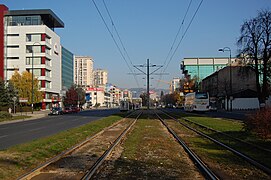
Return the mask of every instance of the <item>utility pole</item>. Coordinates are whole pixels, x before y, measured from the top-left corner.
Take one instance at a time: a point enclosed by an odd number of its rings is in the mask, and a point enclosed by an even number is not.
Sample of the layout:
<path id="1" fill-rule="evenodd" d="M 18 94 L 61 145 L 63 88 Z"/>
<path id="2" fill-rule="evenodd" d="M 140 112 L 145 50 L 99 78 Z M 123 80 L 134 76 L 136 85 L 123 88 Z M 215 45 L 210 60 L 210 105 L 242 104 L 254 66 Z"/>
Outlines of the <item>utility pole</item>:
<path id="1" fill-rule="evenodd" d="M 142 73 L 140 73 L 136 75 L 146 75 L 147 87 L 147 109 L 149 114 L 150 104 L 150 96 L 149 89 L 150 83 L 149 85 L 150 75 L 161 75 L 166 73 L 158 73 L 160 74 L 154 73 L 164 66 L 160 65 L 150 65 L 149 60 L 148 58 L 147 60 L 147 64 L 143 65 L 134 65 L 135 68 L 141 72 Z M 154 71 L 150 72 L 150 67 L 156 67 L 156 69 Z M 146 67 L 146 72 L 145 72 L 138 67 Z"/>
<path id="2" fill-rule="evenodd" d="M 147 77 L 147 110 L 149 111 L 150 104 L 150 100 L 149 85 L 149 59 L 147 59 L 147 75 L 146 73 Z"/>

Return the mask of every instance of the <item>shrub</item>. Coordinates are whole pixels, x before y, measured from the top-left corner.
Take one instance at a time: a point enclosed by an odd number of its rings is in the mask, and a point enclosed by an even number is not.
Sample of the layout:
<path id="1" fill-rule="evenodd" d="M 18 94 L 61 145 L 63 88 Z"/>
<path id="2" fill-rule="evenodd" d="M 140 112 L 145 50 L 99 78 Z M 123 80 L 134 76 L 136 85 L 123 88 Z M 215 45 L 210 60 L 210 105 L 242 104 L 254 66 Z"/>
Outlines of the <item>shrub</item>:
<path id="1" fill-rule="evenodd" d="M 9 106 L 2 106 L 4 107 L 0 107 L 0 111 L 4 111 L 8 112 Z"/>
<path id="2" fill-rule="evenodd" d="M 12 115 L 7 112 L 3 111 L 0 111 L 0 119 L 8 119 L 12 118 Z"/>
<path id="3" fill-rule="evenodd" d="M 260 137 L 264 139 L 268 139 L 271 138 L 271 108 L 267 108 L 269 109 L 265 109 L 257 111 L 255 114 L 249 116 L 245 122 L 245 129 L 252 132 L 257 134 Z"/>
<path id="4" fill-rule="evenodd" d="M 21 112 L 31 112 L 32 111 L 32 107 L 28 106 L 22 106 L 20 109 Z"/>

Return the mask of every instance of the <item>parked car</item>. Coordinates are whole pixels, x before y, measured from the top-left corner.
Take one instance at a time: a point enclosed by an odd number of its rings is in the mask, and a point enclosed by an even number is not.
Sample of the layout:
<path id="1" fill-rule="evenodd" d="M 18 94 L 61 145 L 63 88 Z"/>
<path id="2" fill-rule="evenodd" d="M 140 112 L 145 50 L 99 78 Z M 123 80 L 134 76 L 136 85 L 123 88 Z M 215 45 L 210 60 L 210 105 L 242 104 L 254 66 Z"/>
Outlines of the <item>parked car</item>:
<path id="1" fill-rule="evenodd" d="M 80 110 L 81 109 L 77 107 L 73 107 L 71 108 L 73 113 L 78 113 Z"/>
<path id="2" fill-rule="evenodd" d="M 61 107 L 55 107 L 51 108 L 51 110 L 49 114 L 50 115 L 63 115 L 63 111 Z"/>
<path id="3" fill-rule="evenodd" d="M 67 114 L 72 113 L 73 113 L 72 108 L 70 107 L 65 107 L 63 111 L 63 113 Z"/>

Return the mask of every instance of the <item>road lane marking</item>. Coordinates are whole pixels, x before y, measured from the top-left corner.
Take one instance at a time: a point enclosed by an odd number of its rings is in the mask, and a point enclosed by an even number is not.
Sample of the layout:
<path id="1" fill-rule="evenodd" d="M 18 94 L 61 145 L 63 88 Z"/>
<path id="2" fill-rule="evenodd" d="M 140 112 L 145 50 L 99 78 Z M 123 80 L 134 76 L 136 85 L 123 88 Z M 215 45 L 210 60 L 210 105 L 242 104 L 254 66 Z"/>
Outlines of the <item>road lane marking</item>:
<path id="1" fill-rule="evenodd" d="M 0 138 L 3 138 L 9 136 L 7 135 L 2 135 L 4 136 L 0 136 Z"/>
<path id="2" fill-rule="evenodd" d="M 42 128 L 37 128 L 29 130 L 30 131 L 36 131 L 46 128 L 44 127 L 40 127 Z"/>

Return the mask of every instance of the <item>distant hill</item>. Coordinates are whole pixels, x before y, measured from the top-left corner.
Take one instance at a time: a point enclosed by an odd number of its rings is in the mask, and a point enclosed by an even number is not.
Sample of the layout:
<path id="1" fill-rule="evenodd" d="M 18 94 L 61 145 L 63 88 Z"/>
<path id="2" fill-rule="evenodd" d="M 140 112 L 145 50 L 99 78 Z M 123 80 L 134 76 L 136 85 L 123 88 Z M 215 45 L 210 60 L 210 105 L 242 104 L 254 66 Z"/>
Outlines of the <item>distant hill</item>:
<path id="1" fill-rule="evenodd" d="M 140 95 L 141 94 L 145 92 L 146 92 L 146 88 L 132 88 L 128 89 L 132 92 L 134 98 L 135 96 L 137 99 Z M 165 94 L 169 93 L 169 90 L 163 89 L 150 89 L 150 91 L 154 91 L 158 94 L 156 95 L 160 95 L 162 90 L 164 93 Z"/>

